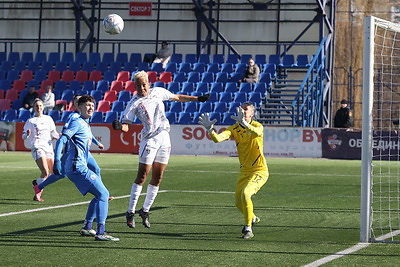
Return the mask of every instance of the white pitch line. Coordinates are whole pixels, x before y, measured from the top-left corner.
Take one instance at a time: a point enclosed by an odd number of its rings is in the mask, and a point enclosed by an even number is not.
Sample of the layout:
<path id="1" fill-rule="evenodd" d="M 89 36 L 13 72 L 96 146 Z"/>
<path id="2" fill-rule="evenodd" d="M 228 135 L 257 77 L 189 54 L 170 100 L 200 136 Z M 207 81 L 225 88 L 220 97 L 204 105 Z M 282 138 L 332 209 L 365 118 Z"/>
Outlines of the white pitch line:
<path id="1" fill-rule="evenodd" d="M 80 202 L 62 205 L 47 207 L 40 208 L 27 210 L 15 212 L 6 213 L 0 214 L 0 217 L 4 217 L 9 216 L 22 214 L 36 212 L 55 209 L 64 208 L 81 205 L 90 203 L 90 201 L 83 201 L 85 202 Z M 161 190 L 157 193 L 173 192 L 190 193 L 206 193 L 227 194 L 234 194 L 234 192 L 216 191 L 205 191 L 181 190 L 183 191 L 175 190 Z M 114 197 L 114 199 L 118 199 L 127 198 L 131 196 L 129 195 L 126 195 L 122 196 Z M 146 193 L 142 193 L 141 195 L 146 195 Z"/>
<path id="2" fill-rule="evenodd" d="M 347 249 L 341 251 L 329 256 L 320 259 L 303 266 L 304 267 L 317 267 L 342 257 L 358 251 L 371 245 L 373 243 L 363 243 L 361 242 Z M 377 238 L 375 240 L 382 241 L 392 237 L 400 234 L 400 230 L 397 230 L 390 233 L 381 236 Z"/>

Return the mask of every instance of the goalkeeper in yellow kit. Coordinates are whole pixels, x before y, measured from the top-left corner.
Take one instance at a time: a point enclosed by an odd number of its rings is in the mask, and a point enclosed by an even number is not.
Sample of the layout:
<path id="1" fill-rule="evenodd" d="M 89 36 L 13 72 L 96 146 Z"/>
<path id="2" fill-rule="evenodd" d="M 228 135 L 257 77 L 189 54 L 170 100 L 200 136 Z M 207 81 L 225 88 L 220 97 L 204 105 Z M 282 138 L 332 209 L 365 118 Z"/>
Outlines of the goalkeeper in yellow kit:
<path id="1" fill-rule="evenodd" d="M 261 187 L 265 184 L 269 176 L 267 164 L 263 152 L 263 126 L 258 122 L 253 120 L 255 109 L 254 105 L 248 101 L 237 108 L 237 116 L 231 117 L 238 122 L 229 127 L 218 135 L 213 129 L 213 125 L 217 122 L 216 120 L 210 121 L 208 114 L 200 114 L 199 123 L 206 128 L 213 141 L 216 143 L 233 138 L 236 143 L 240 165 L 240 173 L 237 182 L 235 195 L 236 201 L 236 206 L 244 216 L 245 225 L 242 231 L 244 239 L 248 239 L 254 237 L 252 229 L 252 225 L 257 223 L 261 220 L 253 213 L 253 205 L 251 197 L 259 191 Z"/>

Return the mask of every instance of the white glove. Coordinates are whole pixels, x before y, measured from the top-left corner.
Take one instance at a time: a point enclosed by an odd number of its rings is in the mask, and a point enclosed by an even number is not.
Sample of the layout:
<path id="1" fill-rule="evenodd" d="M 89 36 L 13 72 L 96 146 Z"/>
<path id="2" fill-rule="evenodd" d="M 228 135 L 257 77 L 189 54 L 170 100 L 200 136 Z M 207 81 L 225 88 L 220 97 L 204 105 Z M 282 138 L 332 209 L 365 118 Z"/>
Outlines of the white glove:
<path id="1" fill-rule="evenodd" d="M 246 121 L 245 119 L 244 112 L 243 108 L 239 106 L 239 107 L 236 108 L 237 114 L 237 116 L 232 115 L 231 118 L 236 121 L 242 126 L 244 127 L 248 127 L 249 125 Z"/>
<path id="2" fill-rule="evenodd" d="M 198 123 L 204 127 L 208 132 L 211 132 L 214 125 L 217 121 L 216 119 L 210 121 L 209 114 L 207 113 L 203 114 L 202 113 L 199 117 L 199 119 Z"/>

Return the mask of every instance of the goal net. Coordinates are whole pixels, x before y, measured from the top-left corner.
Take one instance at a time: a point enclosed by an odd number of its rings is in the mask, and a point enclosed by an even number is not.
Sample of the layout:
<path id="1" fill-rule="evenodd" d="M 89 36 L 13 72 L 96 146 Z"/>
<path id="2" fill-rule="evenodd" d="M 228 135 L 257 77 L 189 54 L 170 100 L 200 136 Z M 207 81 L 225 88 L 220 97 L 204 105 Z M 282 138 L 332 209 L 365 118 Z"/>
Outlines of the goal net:
<path id="1" fill-rule="evenodd" d="M 399 127 L 400 111 L 400 25 L 374 17 L 369 16 L 365 18 L 364 30 L 363 83 L 362 145 L 361 217 L 360 230 L 360 241 L 365 242 L 400 242 L 400 131 Z"/>

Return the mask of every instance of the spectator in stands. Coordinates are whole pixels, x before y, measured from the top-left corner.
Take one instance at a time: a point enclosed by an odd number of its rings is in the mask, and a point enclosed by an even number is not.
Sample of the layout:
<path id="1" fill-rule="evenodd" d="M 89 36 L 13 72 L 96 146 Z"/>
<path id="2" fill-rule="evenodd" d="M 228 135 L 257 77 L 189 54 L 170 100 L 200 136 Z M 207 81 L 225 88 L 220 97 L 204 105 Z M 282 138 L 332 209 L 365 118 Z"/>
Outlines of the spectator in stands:
<path id="1" fill-rule="evenodd" d="M 344 99 L 341 102 L 341 108 L 337 110 L 337 111 L 334 118 L 334 127 L 339 128 L 349 128 L 353 126 L 353 122 L 352 113 L 349 107 L 348 106 L 348 101 Z"/>
<path id="2" fill-rule="evenodd" d="M 167 41 L 163 41 L 161 45 L 161 49 L 157 52 L 155 56 L 156 56 L 153 62 L 154 63 L 162 63 L 164 70 L 167 64 L 170 60 L 172 54 L 172 50 L 171 49 L 168 45 L 169 45 Z"/>
<path id="3" fill-rule="evenodd" d="M 23 99 L 22 106 L 23 110 L 24 109 L 30 110 L 31 114 L 33 111 L 33 105 L 35 101 L 35 99 L 39 98 L 39 96 L 36 90 L 35 86 L 30 86 L 29 91 L 25 96 Z"/>
<path id="4" fill-rule="evenodd" d="M 47 85 L 45 89 L 45 93 L 43 94 L 42 99 L 44 107 L 44 111 L 45 113 L 53 109 L 55 105 L 55 96 L 53 92 L 52 93 L 53 88 L 52 85 Z"/>
<path id="5" fill-rule="evenodd" d="M 245 70 L 244 76 L 242 80 L 242 82 L 253 83 L 257 83 L 259 79 L 260 69 L 259 67 L 255 62 L 253 58 L 250 58 L 248 62 L 248 64 Z"/>

